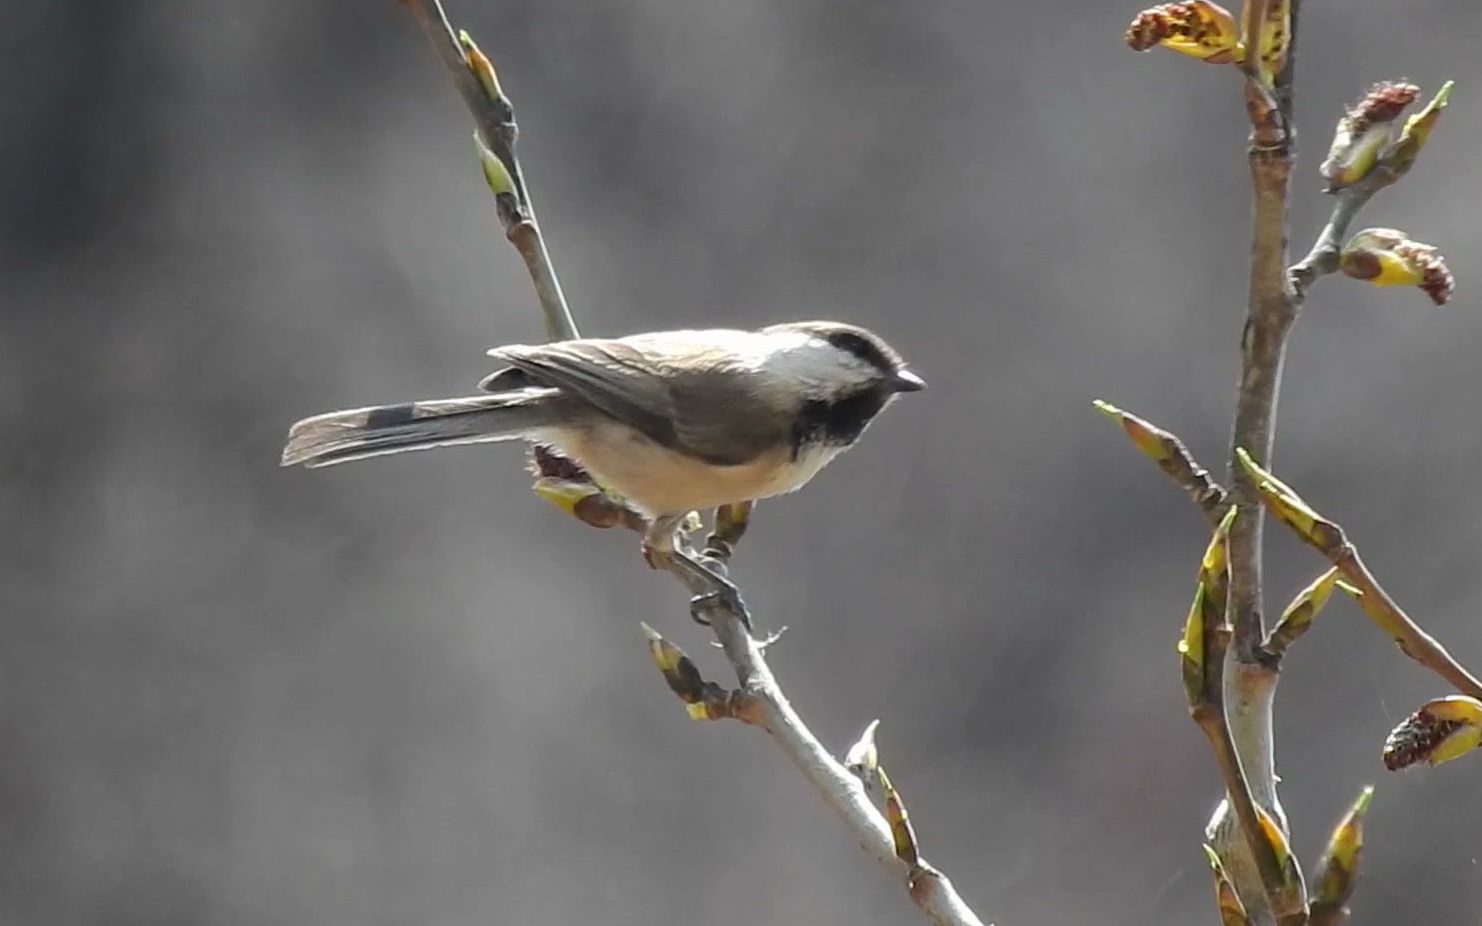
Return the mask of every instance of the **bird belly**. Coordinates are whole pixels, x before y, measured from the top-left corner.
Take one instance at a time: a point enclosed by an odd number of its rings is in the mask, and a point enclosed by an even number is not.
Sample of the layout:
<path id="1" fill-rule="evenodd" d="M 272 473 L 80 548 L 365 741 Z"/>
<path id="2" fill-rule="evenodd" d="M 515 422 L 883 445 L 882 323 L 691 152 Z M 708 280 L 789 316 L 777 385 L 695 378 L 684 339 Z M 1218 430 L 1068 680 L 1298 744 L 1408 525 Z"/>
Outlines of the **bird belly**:
<path id="1" fill-rule="evenodd" d="M 741 465 L 719 467 L 663 446 L 625 428 L 619 431 L 599 427 L 573 434 L 564 434 L 558 444 L 564 452 L 581 464 L 598 482 L 651 514 L 673 514 L 784 494 L 801 487 L 838 452 L 835 448 L 814 448 L 794 459 L 789 448 L 780 448 Z"/>

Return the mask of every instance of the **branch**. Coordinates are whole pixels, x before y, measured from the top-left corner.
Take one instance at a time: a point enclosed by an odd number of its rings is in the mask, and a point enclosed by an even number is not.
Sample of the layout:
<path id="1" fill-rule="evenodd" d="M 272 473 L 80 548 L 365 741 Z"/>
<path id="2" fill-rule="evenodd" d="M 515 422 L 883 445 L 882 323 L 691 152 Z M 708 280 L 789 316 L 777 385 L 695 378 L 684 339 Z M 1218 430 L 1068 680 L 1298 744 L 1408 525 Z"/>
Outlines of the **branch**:
<path id="1" fill-rule="evenodd" d="M 473 117 L 476 127 L 476 141 L 487 181 L 496 200 L 496 210 L 510 242 L 514 245 L 526 265 L 539 300 L 549 340 L 569 340 L 579 335 L 542 236 L 515 151 L 518 132 L 513 105 L 503 92 L 492 64 L 466 33 L 455 34 L 439 0 L 398 0 L 415 14 Z"/>
<path id="2" fill-rule="evenodd" d="M 1228 617 L 1229 581 L 1229 534 L 1238 512 L 1230 508 L 1217 527 L 1201 560 L 1195 596 L 1178 649 L 1181 655 L 1181 672 L 1191 717 L 1209 742 L 1228 796 L 1228 802 L 1247 837 L 1247 845 L 1255 865 L 1258 882 L 1268 906 L 1283 923 L 1305 910 L 1305 898 L 1299 869 L 1279 823 L 1258 805 L 1227 719 L 1224 676 L 1232 630 Z"/>
<path id="3" fill-rule="evenodd" d="M 707 604 L 701 609 L 734 670 L 741 688 L 729 692 L 700 678 L 688 656 L 645 625 L 650 649 L 670 686 L 689 706 L 689 714 L 696 719 L 733 718 L 764 729 L 825 801 L 844 821 L 866 852 L 904 878 L 913 901 L 933 923 L 943 926 L 982 926 L 981 921 L 956 891 L 948 877 L 922 857 L 898 794 L 880 771 L 890 822 L 873 804 L 862 781 L 831 755 L 792 707 L 765 660 L 763 643 L 754 639 L 746 629 L 739 614 L 723 603 Z M 690 572 L 670 567 L 670 573 L 694 595 L 711 589 Z M 708 565 L 724 576 L 727 562 L 713 546 L 705 552 Z"/>
<path id="4" fill-rule="evenodd" d="M 1357 184 L 1338 190 L 1330 218 L 1307 255 L 1289 270 L 1294 302 L 1299 305 L 1303 302 L 1310 287 L 1318 278 L 1338 272 L 1342 245 L 1354 220 L 1359 212 L 1378 191 L 1389 183 L 1376 174 L 1371 174 Z"/>
<path id="5" fill-rule="evenodd" d="M 1340 525 L 1319 514 L 1291 489 L 1259 465 L 1241 448 L 1238 452 L 1239 462 L 1255 483 L 1262 503 L 1302 539 L 1322 553 L 1358 592 L 1357 601 L 1366 614 L 1392 638 L 1406 655 L 1448 681 L 1461 693 L 1482 700 L 1482 684 L 1437 641 L 1422 629 L 1379 584 Z"/>
<path id="6" fill-rule="evenodd" d="M 704 719 L 733 718 L 764 729 L 854 833 L 867 852 L 905 877 L 911 899 L 937 926 L 983 926 L 944 874 L 921 857 L 900 796 L 879 770 L 886 797 L 886 816 L 874 807 L 860 779 L 835 760 L 790 705 L 765 660 L 763 650 L 769 641 L 756 641 L 746 629 L 742 615 L 720 601 L 701 608 L 742 687 L 731 692 L 703 679 L 691 659 L 644 624 L 652 654 L 672 689 L 689 704 L 691 716 Z M 473 116 L 480 159 L 505 233 L 524 259 L 539 298 L 550 340 L 576 338 L 577 332 L 542 237 L 514 149 L 517 135 L 513 106 L 500 87 L 493 65 L 466 33 L 455 34 L 439 0 L 399 0 L 416 15 Z M 532 456 L 537 494 L 595 527 L 624 526 L 640 532 L 647 526 L 637 513 L 601 490 L 574 462 L 537 445 Z M 748 525 L 750 502 L 721 507 L 716 514 L 716 529 L 707 542 L 706 557 L 717 574 L 726 575 L 728 557 Z M 695 596 L 712 590 L 691 573 L 670 565 L 666 568 Z"/>
<path id="7" fill-rule="evenodd" d="M 1391 128 L 1404 109 L 1417 99 L 1420 88 L 1405 81 L 1381 81 L 1371 86 L 1363 98 L 1339 120 L 1327 159 L 1320 169 L 1330 182 L 1328 192 L 1337 195 L 1329 220 L 1306 256 L 1289 270 L 1294 302 L 1300 306 L 1314 281 L 1343 269 L 1344 240 L 1358 213 L 1379 191 L 1398 182 L 1412 167 L 1446 104 L 1453 83 L 1447 81 L 1424 111 L 1408 120 L 1398 138 L 1391 140 Z M 1438 305 L 1450 297 L 1450 280 L 1422 286 Z"/>
<path id="8" fill-rule="evenodd" d="M 1147 456 L 1189 496 L 1213 525 L 1220 525 L 1229 507 L 1228 492 L 1210 477 L 1208 470 L 1197 462 L 1185 444 L 1174 434 L 1157 427 L 1139 417 L 1098 399 L 1092 402 L 1096 408 L 1118 423 L 1137 449 Z"/>

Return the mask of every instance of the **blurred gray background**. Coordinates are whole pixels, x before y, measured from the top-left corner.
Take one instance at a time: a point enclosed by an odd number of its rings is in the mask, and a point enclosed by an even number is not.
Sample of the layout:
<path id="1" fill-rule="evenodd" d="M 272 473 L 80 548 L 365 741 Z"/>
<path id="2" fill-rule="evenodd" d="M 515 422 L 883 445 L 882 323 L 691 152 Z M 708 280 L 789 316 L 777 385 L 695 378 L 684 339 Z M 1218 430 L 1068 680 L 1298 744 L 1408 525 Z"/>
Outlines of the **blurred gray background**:
<path id="1" fill-rule="evenodd" d="M 524 270 L 501 237 L 472 155 L 469 119 L 412 18 L 390 1 L 11 3 L 0 17 L 0 293 L 0 520 L 0 922 L 7 924 L 896 924 L 917 914 L 759 732 L 690 722 L 649 664 L 637 621 L 653 622 L 726 678 L 671 580 L 643 569 L 632 535 L 586 530 L 532 497 L 515 448 L 460 449 L 309 473 L 276 467 L 284 429 L 299 416 L 352 405 L 459 394 L 487 371 L 483 348 L 542 336 Z M 460 0 L 451 12 L 495 57 L 522 119 L 522 156 L 571 301 L 588 334 L 836 316 L 879 329 L 931 380 L 804 493 L 762 506 L 736 570 L 763 625 L 791 624 L 773 665 L 818 734 L 841 751 L 870 717 L 931 857 L 986 919 L 1005 924 L 1214 922 L 1199 834 L 1218 790 L 1210 756 L 1184 710 L 1173 648 L 1207 526 L 1088 403 L 1100 395 L 1178 431 L 1213 465 L 1226 439 L 1243 302 L 1248 195 L 1236 75 L 1164 52 L 1138 57 L 1119 38 L 1138 2 L 860 4 L 831 0 Z M 1344 522 L 1390 589 L 1464 660 L 1482 667 L 1482 506 L 1472 482 L 1482 444 L 1477 192 L 1482 185 L 1482 8 L 1449 0 L 1311 2 L 1302 22 L 1295 246 L 1306 249 L 1328 208 L 1315 174 L 1334 116 L 1374 78 L 1459 79 L 1456 99 L 1416 172 L 1364 214 L 1444 246 L 1461 282 L 1457 300 L 1439 311 L 1419 293 L 1324 280 L 1295 333 L 1281 415 L 1280 473 Z M 1400 776 L 1382 771 L 1378 748 L 1391 725 L 1443 688 L 1342 602 L 1294 650 L 1279 698 L 1279 760 L 1297 843 L 1309 868 L 1333 820 L 1364 782 L 1378 782 L 1356 922 L 1476 922 L 1482 759 Z M 1321 568 L 1316 556 L 1272 531 L 1272 609 Z"/>

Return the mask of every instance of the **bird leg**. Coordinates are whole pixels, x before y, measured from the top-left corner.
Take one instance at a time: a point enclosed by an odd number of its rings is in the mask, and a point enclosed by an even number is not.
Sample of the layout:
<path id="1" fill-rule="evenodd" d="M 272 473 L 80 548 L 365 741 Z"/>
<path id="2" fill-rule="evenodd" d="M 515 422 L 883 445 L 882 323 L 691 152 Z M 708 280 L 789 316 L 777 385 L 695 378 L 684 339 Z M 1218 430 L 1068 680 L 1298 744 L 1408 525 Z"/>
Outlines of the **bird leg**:
<path id="1" fill-rule="evenodd" d="M 753 629 L 749 611 L 735 584 L 690 550 L 675 542 L 676 531 L 686 516 L 659 516 L 652 521 L 642 543 L 643 556 L 652 568 L 672 567 L 685 576 L 692 587 L 701 585 L 705 589 L 690 599 L 690 611 L 692 619 L 706 627 L 712 622 L 702 614 L 704 610 L 718 605 L 726 608 L 738 616 L 749 632 Z"/>

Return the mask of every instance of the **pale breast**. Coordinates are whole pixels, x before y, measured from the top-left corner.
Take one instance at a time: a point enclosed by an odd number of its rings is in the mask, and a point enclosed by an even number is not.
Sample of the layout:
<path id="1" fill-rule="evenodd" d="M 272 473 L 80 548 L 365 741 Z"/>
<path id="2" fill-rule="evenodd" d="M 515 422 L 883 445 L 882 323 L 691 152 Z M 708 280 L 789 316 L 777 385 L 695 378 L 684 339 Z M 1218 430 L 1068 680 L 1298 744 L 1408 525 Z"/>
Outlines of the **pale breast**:
<path id="1" fill-rule="evenodd" d="M 670 450 L 623 426 L 599 426 L 564 435 L 557 443 L 565 453 L 581 463 L 598 481 L 651 513 L 672 513 L 713 508 L 725 504 L 769 497 L 793 491 L 806 483 L 843 448 L 819 446 L 811 447 L 794 460 L 789 447 L 782 447 L 738 466 L 714 466 Z"/>

